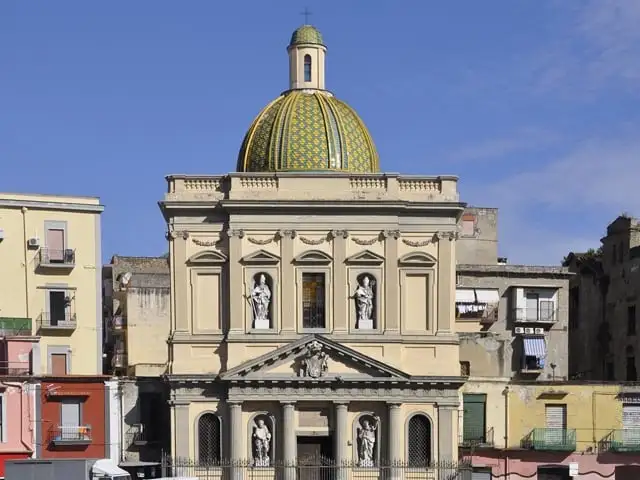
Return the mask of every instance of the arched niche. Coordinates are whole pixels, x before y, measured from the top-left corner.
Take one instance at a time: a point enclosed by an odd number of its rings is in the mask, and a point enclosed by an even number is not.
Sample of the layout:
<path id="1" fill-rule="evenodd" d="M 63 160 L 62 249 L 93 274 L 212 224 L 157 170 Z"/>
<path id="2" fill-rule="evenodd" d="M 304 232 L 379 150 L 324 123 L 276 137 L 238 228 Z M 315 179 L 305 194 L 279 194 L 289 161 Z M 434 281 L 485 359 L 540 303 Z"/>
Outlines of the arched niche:
<path id="1" fill-rule="evenodd" d="M 374 330 L 378 328 L 379 318 L 379 296 L 381 291 L 379 278 L 376 271 L 365 270 L 357 273 L 355 279 L 355 290 L 353 293 L 353 307 L 355 310 L 355 328 L 358 330 Z"/>
<path id="2" fill-rule="evenodd" d="M 260 270 L 252 275 L 249 298 L 251 303 L 252 328 L 256 330 L 266 330 L 274 328 L 274 317 L 275 285 L 274 280 L 270 273 L 264 270 Z"/>
<path id="3" fill-rule="evenodd" d="M 356 466 L 364 468 L 372 468 L 380 465 L 381 449 L 381 422 L 379 416 L 372 412 L 362 412 L 354 419 L 352 428 L 353 448 L 353 458 Z M 367 458 L 363 458 L 363 451 L 364 435 L 367 430 L 369 434 L 373 433 L 375 440 L 371 454 L 371 459 Z"/>
<path id="4" fill-rule="evenodd" d="M 248 458 L 251 459 L 251 464 L 255 467 L 268 467 L 273 465 L 277 455 L 276 448 L 276 421 L 274 415 L 266 411 L 261 411 L 253 414 L 250 418 L 248 424 Z M 267 455 L 269 461 L 265 461 L 258 456 L 258 452 L 256 446 L 256 439 L 254 435 L 261 426 L 259 422 L 263 422 L 269 433 L 270 437 L 268 441 L 269 445 Z"/>

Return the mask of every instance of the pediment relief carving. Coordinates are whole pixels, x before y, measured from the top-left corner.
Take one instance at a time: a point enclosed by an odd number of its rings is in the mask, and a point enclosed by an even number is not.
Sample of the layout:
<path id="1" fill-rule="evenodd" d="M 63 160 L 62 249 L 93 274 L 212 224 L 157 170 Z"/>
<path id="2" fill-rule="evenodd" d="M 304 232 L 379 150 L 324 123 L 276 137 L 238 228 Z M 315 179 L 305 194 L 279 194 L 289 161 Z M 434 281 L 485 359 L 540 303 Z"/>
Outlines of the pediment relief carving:
<path id="1" fill-rule="evenodd" d="M 380 255 L 369 250 L 364 250 L 347 258 L 345 261 L 348 264 L 373 265 L 380 265 L 384 263 L 384 257 Z"/>
<path id="2" fill-rule="evenodd" d="M 222 380 L 268 380 L 307 379 L 311 381 L 341 381 L 375 379 L 392 379 L 405 380 L 409 378 L 407 374 L 386 365 L 365 355 L 319 336 L 314 335 L 275 350 L 271 353 L 245 363 L 228 371 L 221 376 Z"/>
<path id="3" fill-rule="evenodd" d="M 398 261 L 400 265 L 405 266 L 411 266 L 430 267 L 436 264 L 437 261 L 436 258 L 425 252 L 420 251 L 416 252 L 411 252 L 401 257 Z"/>
<path id="4" fill-rule="evenodd" d="M 245 264 L 250 264 L 269 265 L 276 264 L 280 261 L 280 257 L 274 254 L 261 249 L 257 251 L 242 257 L 241 262 Z"/>
<path id="5" fill-rule="evenodd" d="M 300 254 L 294 258 L 294 263 L 299 264 L 322 264 L 322 265 L 331 263 L 333 260 L 331 256 L 324 252 L 319 250 L 309 250 Z"/>
<path id="6" fill-rule="evenodd" d="M 219 265 L 224 263 L 227 261 L 227 257 L 221 253 L 216 251 L 210 250 L 206 250 L 197 253 L 190 257 L 187 261 L 188 264 L 202 265 Z"/>

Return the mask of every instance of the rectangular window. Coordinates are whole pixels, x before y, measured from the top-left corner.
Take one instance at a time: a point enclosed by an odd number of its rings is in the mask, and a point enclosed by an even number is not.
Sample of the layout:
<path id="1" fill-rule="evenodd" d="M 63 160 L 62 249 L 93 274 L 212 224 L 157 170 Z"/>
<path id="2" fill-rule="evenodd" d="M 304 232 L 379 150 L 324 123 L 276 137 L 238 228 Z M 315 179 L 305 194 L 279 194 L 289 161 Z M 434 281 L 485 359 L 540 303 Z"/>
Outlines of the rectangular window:
<path id="1" fill-rule="evenodd" d="M 61 400 L 60 421 L 58 439 L 62 441 L 72 442 L 76 441 L 85 440 L 86 432 L 82 425 L 82 402 L 76 398 L 64 398 Z"/>
<path id="2" fill-rule="evenodd" d="M 486 394 L 463 394 L 463 442 L 467 442 L 483 444 L 486 442 Z"/>
<path id="3" fill-rule="evenodd" d="M 67 316 L 68 306 L 67 295 L 65 291 L 53 290 L 48 292 L 49 298 L 49 321 L 51 326 L 57 326 L 61 322 L 68 320 L 68 314 Z"/>
<path id="4" fill-rule="evenodd" d="M 306 272 L 302 274 L 302 291 L 303 289 L 302 302 L 303 328 L 308 329 L 321 329 L 326 328 L 325 305 L 325 273 Z"/>
<path id="5" fill-rule="evenodd" d="M 625 444 L 630 445 L 638 445 L 640 442 L 640 404 L 626 403 L 623 406 L 623 426 L 622 439 Z"/>
<path id="6" fill-rule="evenodd" d="M 544 443 L 548 445 L 563 445 L 567 443 L 567 409 L 565 404 L 547 404 L 545 407 L 545 423 L 546 429 L 544 435 Z"/>
<path id="7" fill-rule="evenodd" d="M 539 299 L 539 295 L 535 293 L 526 293 L 526 312 L 525 317 L 527 321 L 536 321 L 539 319 L 538 310 Z"/>
<path id="8" fill-rule="evenodd" d="M 46 232 L 46 246 L 48 259 L 50 263 L 64 263 L 65 236 L 65 230 L 58 228 L 48 228 Z"/>
<path id="9" fill-rule="evenodd" d="M 627 335 L 636 335 L 636 308 L 635 304 L 627 307 Z"/>
<path id="10" fill-rule="evenodd" d="M 51 370 L 51 375 L 56 376 L 63 376 L 68 374 L 67 369 L 67 354 L 50 354 Z"/>

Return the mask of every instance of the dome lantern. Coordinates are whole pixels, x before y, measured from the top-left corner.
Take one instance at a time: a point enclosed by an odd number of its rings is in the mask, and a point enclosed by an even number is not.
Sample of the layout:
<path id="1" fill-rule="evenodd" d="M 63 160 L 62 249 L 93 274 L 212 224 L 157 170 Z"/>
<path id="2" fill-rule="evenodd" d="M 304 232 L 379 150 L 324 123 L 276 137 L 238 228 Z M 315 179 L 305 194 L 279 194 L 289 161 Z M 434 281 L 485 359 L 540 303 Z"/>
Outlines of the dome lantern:
<path id="1" fill-rule="evenodd" d="M 324 45 L 321 33 L 314 27 L 310 25 L 303 25 L 294 31 L 289 44 L 287 48 L 289 55 L 290 89 L 325 89 L 325 64 L 326 46 Z"/>

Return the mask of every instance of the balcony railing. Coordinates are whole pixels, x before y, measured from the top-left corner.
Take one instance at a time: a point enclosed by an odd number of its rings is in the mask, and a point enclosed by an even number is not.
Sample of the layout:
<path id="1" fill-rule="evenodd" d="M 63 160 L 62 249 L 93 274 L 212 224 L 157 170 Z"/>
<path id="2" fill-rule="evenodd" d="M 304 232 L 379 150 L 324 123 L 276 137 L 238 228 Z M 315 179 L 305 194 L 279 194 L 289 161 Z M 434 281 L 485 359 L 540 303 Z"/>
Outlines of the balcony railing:
<path id="1" fill-rule="evenodd" d="M 494 445 L 494 431 L 493 427 L 486 430 L 483 428 L 475 428 L 468 426 L 463 426 L 463 432 L 459 439 L 459 446 L 467 448 L 474 447 L 490 447 Z"/>
<path id="2" fill-rule="evenodd" d="M 39 267 L 70 269 L 75 268 L 75 249 L 52 249 L 44 247 L 39 250 Z"/>
<path id="3" fill-rule="evenodd" d="M 64 316 L 59 314 L 53 314 L 50 312 L 42 312 L 38 318 L 37 325 L 39 330 L 71 331 L 75 330 L 77 326 L 76 317 L 75 313 L 65 313 Z"/>
<path id="4" fill-rule="evenodd" d="M 32 322 L 31 318 L 0 317 L 0 336 L 30 336 L 32 333 Z"/>
<path id="5" fill-rule="evenodd" d="M 605 448 L 613 452 L 640 452 L 640 428 L 628 428 L 630 429 L 614 430 L 604 439 Z"/>
<path id="6" fill-rule="evenodd" d="M 142 424 L 135 424 L 130 427 L 127 431 L 127 435 L 129 439 L 129 443 L 138 446 L 143 446 L 148 444 L 153 443 L 154 439 L 152 435 L 150 435 L 149 430 Z"/>
<path id="7" fill-rule="evenodd" d="M 541 451 L 562 451 L 573 452 L 576 448 L 576 429 L 548 428 L 535 428 L 523 441 L 523 447 Z"/>
<path id="8" fill-rule="evenodd" d="M 71 426 L 63 425 L 54 426 L 50 431 L 50 442 L 56 445 L 86 445 L 91 443 L 92 439 L 92 429 L 90 425 Z"/>
<path id="9" fill-rule="evenodd" d="M 27 375 L 31 375 L 32 371 L 31 362 L 27 361 L 0 361 L 0 375 L 17 376 Z"/>
<path id="10" fill-rule="evenodd" d="M 514 322 L 525 323 L 553 323 L 557 321 L 558 317 L 558 309 L 554 307 L 544 308 L 545 307 L 537 308 L 515 308 L 510 311 L 511 318 Z"/>

